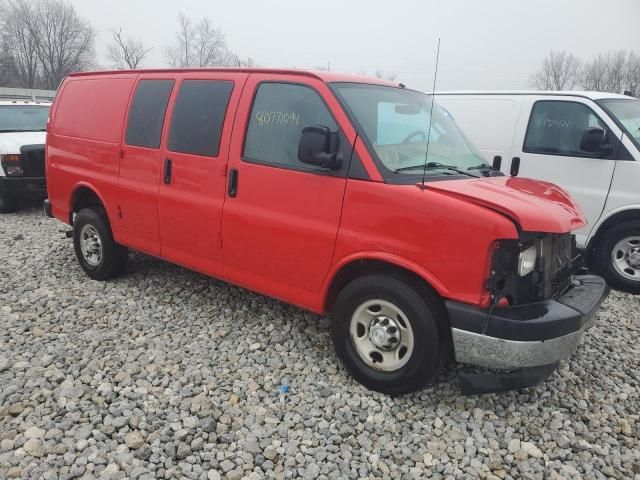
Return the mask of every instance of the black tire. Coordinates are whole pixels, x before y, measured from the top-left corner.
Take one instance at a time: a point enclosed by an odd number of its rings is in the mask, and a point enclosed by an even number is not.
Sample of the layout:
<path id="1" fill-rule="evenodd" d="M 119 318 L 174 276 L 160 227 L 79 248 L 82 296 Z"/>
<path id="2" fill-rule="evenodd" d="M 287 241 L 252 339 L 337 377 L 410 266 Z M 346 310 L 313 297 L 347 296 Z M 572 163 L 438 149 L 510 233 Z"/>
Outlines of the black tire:
<path id="1" fill-rule="evenodd" d="M 357 278 L 347 285 L 339 294 L 333 308 L 331 334 L 337 354 L 349 372 L 355 379 L 368 388 L 385 394 L 398 395 L 413 392 L 421 389 L 433 382 L 446 362 L 450 348 L 450 332 L 446 315 L 442 302 L 428 287 L 422 288 L 396 277 L 376 274 Z M 382 371 L 369 366 L 359 355 L 350 331 L 352 317 L 358 308 L 366 302 L 375 299 L 379 299 L 390 303 L 399 308 L 408 320 L 414 337 L 413 351 L 405 364 L 393 371 Z"/>
<path id="2" fill-rule="evenodd" d="M 75 218 L 73 225 L 73 240 L 75 253 L 81 267 L 91 279 L 103 281 L 121 274 L 125 271 L 128 255 L 128 250 L 114 241 L 109 223 L 105 213 L 102 209 L 97 209 L 87 208 L 80 211 Z M 81 245 L 81 235 L 85 226 L 90 226 L 96 232 L 101 244 L 101 252 L 100 259 L 93 266 L 84 256 Z"/>
<path id="3" fill-rule="evenodd" d="M 626 238 L 633 237 L 640 237 L 640 221 L 629 221 L 615 226 L 606 231 L 599 241 L 594 254 L 594 260 L 597 272 L 604 277 L 608 284 L 615 289 L 634 294 L 640 294 L 640 275 L 636 281 L 622 275 L 616 268 L 612 257 L 614 249 L 619 242 Z M 636 268 L 636 272 L 640 270 Z"/>
<path id="4" fill-rule="evenodd" d="M 18 199 L 14 196 L 6 192 L 0 190 L 0 213 L 8 213 L 13 212 L 17 209 L 19 204 Z"/>

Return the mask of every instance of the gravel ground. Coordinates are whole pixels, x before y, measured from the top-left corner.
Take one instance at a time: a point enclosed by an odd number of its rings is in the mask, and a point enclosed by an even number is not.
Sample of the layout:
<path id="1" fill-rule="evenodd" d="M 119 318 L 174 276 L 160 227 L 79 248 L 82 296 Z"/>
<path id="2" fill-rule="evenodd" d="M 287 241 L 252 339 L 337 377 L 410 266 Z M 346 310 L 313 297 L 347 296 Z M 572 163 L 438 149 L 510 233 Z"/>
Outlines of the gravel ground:
<path id="1" fill-rule="evenodd" d="M 125 277 L 102 284 L 88 279 L 77 265 L 70 240 L 62 236 L 63 224 L 43 217 L 36 207 L 0 218 L 0 478 L 232 478 L 474 478 L 499 479 L 512 478 L 640 478 L 640 298 L 613 292 L 579 350 L 545 384 L 524 391 L 495 395 L 461 397 L 456 382 L 457 366 L 451 365 L 435 386 L 413 395 L 393 398 L 368 391 L 347 376 L 334 355 L 328 332 L 328 320 L 272 300 L 142 255 L 133 254 Z"/>

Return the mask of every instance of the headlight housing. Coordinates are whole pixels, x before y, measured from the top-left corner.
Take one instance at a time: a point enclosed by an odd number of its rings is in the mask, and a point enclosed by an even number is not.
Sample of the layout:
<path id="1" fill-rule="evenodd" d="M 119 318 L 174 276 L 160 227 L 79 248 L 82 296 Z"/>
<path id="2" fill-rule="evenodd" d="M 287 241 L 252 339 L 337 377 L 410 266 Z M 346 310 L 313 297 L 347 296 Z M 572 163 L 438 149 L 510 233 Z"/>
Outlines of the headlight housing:
<path id="1" fill-rule="evenodd" d="M 5 172 L 6 176 L 23 176 L 22 157 L 20 154 L 8 154 L 6 155 L 0 155 L 0 163 Z"/>
<path id="2" fill-rule="evenodd" d="M 533 271 L 535 267 L 537 258 L 537 250 L 535 246 L 532 246 L 521 252 L 518 257 L 517 270 L 518 275 L 522 277 L 527 275 Z"/>

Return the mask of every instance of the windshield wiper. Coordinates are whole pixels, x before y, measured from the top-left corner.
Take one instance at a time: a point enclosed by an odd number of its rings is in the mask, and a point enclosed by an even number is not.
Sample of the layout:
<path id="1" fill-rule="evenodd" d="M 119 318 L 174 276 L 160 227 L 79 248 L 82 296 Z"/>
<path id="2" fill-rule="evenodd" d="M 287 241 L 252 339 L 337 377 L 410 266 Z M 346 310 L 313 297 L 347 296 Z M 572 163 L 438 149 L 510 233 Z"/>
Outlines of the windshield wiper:
<path id="1" fill-rule="evenodd" d="M 18 133 L 27 132 L 42 131 L 46 131 L 46 129 L 40 130 L 34 129 L 36 130 L 24 129 L 0 129 L 0 133 Z"/>
<path id="2" fill-rule="evenodd" d="M 393 171 L 396 173 L 407 170 L 419 169 L 420 168 L 427 170 L 442 169 L 451 171 L 459 174 L 468 176 L 478 178 L 477 175 L 472 174 L 467 171 L 459 169 L 453 166 L 436 162 L 427 162 L 429 163 L 402 167 L 401 167 Z"/>
<path id="3" fill-rule="evenodd" d="M 492 165 L 486 164 L 482 164 L 480 165 L 472 166 L 467 169 L 468 170 L 491 170 L 498 171 L 491 166 Z"/>

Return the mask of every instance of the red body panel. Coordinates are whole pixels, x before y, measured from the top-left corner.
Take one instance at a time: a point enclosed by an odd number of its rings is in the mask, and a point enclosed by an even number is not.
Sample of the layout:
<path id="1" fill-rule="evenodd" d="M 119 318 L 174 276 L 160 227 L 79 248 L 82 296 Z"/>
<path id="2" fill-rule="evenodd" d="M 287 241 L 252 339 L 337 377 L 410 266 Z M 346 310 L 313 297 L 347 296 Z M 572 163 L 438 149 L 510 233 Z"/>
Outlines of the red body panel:
<path id="1" fill-rule="evenodd" d="M 453 196 L 474 202 L 505 214 L 518 223 L 523 230 L 533 232 L 563 233 L 579 229 L 585 225 L 585 221 L 577 204 L 561 189 L 555 185 L 546 182 L 524 178 L 512 177 L 495 177 L 487 179 L 469 180 L 461 182 L 457 181 L 445 181 L 429 184 L 429 188 L 444 192 Z"/>
<path id="2" fill-rule="evenodd" d="M 326 83 L 330 81 L 364 81 L 359 78 L 326 73 L 270 70 L 211 70 L 198 70 L 99 73 L 73 75 L 65 81 L 53 107 L 47 142 L 47 183 L 54 216 L 69 223 L 74 192 L 81 187 L 92 189 L 105 206 L 117 242 L 318 312 L 324 312 L 327 295 L 335 275 L 348 263 L 364 259 L 382 260 L 414 272 L 432 286 L 442 297 L 484 306 L 487 301 L 486 283 L 492 247 L 496 239 L 518 239 L 518 230 L 563 233 L 581 227 L 584 221 L 578 208 L 564 192 L 551 184 L 516 178 L 466 179 L 427 182 L 426 187 L 386 184 L 369 153 Z M 359 180 L 276 167 L 242 160 L 242 151 L 254 94 L 261 81 L 301 83 L 315 90 L 328 107 L 350 145 L 354 147 L 370 180 Z M 217 158 L 168 152 L 167 139 L 173 106 L 181 81 L 188 79 L 233 80 L 234 86 L 226 115 Z M 134 91 L 134 83 L 142 79 L 175 79 L 164 123 L 161 147 L 156 149 L 126 146 L 124 141 L 127 113 Z M 81 92 L 67 103 L 68 84 L 97 81 L 100 88 L 87 89 L 103 103 L 105 132 L 96 126 L 78 127 L 78 122 L 95 116 L 93 101 Z M 237 197 L 227 196 L 228 171 L 238 171 Z M 173 166 L 171 184 L 162 184 L 163 161 L 170 157 Z M 368 83 L 389 83 L 367 79 Z"/>
<path id="3" fill-rule="evenodd" d="M 498 239 L 516 239 L 518 235 L 515 225 L 504 216 L 472 203 L 464 202 L 440 193 L 428 187 L 438 182 L 433 182 L 425 189 L 410 185 L 394 185 L 350 180 L 347 185 L 340 231 L 336 245 L 336 258 L 338 266 L 346 261 L 361 258 L 378 258 L 412 270 L 423 278 L 444 297 L 470 303 L 480 303 L 489 262 L 492 242 Z"/>

